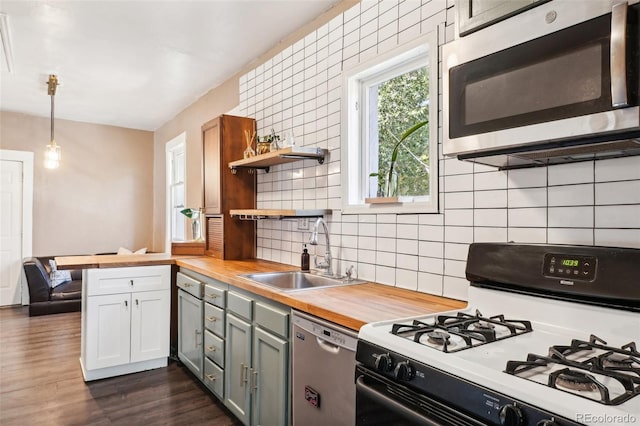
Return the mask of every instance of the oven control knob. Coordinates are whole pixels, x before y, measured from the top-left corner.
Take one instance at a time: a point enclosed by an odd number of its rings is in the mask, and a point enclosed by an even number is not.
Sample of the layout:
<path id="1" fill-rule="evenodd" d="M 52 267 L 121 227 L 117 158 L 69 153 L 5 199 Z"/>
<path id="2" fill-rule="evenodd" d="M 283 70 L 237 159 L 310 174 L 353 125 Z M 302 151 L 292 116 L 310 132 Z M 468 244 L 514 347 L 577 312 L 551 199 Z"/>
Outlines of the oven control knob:
<path id="1" fill-rule="evenodd" d="M 515 405 L 505 405 L 500 409 L 499 416 L 501 425 L 510 426 L 517 426 L 522 425 L 523 421 L 523 415 L 521 409 Z"/>
<path id="2" fill-rule="evenodd" d="M 394 373 L 396 379 L 403 381 L 409 381 L 415 376 L 415 372 L 414 368 L 410 365 L 408 361 L 404 361 L 397 364 Z"/>
<path id="3" fill-rule="evenodd" d="M 387 353 L 383 354 L 376 355 L 375 360 L 375 367 L 377 371 L 382 372 L 388 372 L 392 370 L 392 360 L 390 354 Z"/>
<path id="4" fill-rule="evenodd" d="M 548 419 L 546 420 L 542 420 L 537 423 L 537 426 L 559 426 L 559 424 L 553 420 L 552 419 Z"/>

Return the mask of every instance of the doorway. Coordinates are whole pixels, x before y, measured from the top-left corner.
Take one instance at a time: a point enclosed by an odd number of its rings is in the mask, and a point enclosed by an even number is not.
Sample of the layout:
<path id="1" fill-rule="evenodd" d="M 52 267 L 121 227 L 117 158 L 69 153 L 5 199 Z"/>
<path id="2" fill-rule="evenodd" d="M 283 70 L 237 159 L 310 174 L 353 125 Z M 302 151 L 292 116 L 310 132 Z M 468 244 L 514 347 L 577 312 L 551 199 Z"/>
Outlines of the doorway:
<path id="1" fill-rule="evenodd" d="M 28 291 L 23 274 L 22 263 L 23 259 L 32 255 L 32 242 L 33 170 L 34 154 L 30 152 L 6 150 L 0 150 L 0 215 L 0 306 L 23 304 L 28 304 Z"/>

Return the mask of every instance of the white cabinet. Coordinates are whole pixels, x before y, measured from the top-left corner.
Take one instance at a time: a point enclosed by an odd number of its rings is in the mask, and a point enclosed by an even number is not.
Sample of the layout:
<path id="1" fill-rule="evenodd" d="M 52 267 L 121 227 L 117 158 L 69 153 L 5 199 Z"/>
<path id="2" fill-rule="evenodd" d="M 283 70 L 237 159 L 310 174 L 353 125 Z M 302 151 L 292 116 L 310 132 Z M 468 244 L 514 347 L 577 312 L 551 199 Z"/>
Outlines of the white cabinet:
<path id="1" fill-rule="evenodd" d="M 83 270 L 82 329 L 81 363 L 85 381 L 93 380 L 166 366 L 170 343 L 170 265 L 157 266 L 131 267 Z"/>

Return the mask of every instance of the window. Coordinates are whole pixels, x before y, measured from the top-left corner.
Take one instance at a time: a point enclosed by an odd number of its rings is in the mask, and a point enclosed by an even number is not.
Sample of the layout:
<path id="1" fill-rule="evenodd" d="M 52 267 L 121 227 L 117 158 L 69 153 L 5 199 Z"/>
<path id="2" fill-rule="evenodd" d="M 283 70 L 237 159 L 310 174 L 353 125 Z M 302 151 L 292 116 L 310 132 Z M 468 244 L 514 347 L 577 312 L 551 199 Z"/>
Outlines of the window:
<path id="1" fill-rule="evenodd" d="M 437 35 L 432 33 L 387 53 L 344 73 L 343 82 L 343 129 L 342 162 L 343 184 L 343 213 L 394 213 L 437 212 L 438 184 L 438 132 Z M 403 140 L 401 135 L 419 123 L 425 123 Z"/>
<path id="2" fill-rule="evenodd" d="M 186 216 L 179 212 L 185 208 L 185 147 L 185 135 L 184 133 L 168 142 L 166 147 L 167 175 L 167 247 L 170 252 L 170 241 L 184 241 L 186 237 Z"/>

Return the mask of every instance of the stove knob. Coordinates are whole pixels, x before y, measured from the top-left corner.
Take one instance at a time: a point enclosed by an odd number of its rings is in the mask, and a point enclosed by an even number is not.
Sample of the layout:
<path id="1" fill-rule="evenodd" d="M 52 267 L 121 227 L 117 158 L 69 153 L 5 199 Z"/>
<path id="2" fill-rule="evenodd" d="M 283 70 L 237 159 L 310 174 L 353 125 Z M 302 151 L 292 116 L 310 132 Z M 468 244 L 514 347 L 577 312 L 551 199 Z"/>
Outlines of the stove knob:
<path id="1" fill-rule="evenodd" d="M 523 422 L 523 415 L 521 409 L 515 405 L 505 405 L 500 409 L 499 416 L 501 425 L 510 426 L 520 426 Z"/>
<path id="2" fill-rule="evenodd" d="M 375 367 L 377 371 L 382 372 L 388 372 L 392 370 L 392 360 L 390 354 L 387 353 L 383 354 L 376 355 L 375 360 Z"/>
<path id="3" fill-rule="evenodd" d="M 409 381 L 415 376 L 415 372 L 414 368 L 410 365 L 408 361 L 398 363 L 395 369 L 394 374 L 396 379 L 403 381 Z"/>
<path id="4" fill-rule="evenodd" d="M 538 422 L 537 425 L 538 426 L 559 426 L 559 424 L 553 420 L 551 419 L 546 419 L 548 420 L 543 420 Z"/>

